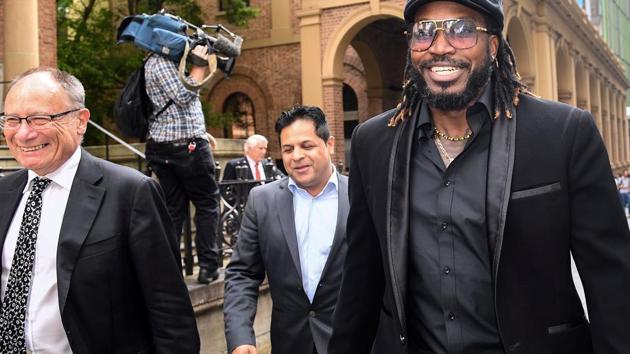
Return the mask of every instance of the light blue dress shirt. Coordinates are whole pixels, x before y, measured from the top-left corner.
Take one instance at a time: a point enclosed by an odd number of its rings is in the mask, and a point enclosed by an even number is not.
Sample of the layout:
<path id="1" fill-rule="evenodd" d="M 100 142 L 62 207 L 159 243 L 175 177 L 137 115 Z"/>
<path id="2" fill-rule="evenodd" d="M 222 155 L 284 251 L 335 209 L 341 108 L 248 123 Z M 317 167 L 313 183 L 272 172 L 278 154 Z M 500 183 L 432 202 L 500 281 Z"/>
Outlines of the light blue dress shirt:
<path id="1" fill-rule="evenodd" d="M 326 186 L 317 196 L 313 197 L 305 190 L 297 186 L 290 177 L 288 186 L 293 195 L 293 204 L 301 270 L 303 287 L 308 299 L 312 302 L 331 248 L 336 230 L 338 211 L 338 178 L 335 170 L 333 166 L 333 172 Z"/>

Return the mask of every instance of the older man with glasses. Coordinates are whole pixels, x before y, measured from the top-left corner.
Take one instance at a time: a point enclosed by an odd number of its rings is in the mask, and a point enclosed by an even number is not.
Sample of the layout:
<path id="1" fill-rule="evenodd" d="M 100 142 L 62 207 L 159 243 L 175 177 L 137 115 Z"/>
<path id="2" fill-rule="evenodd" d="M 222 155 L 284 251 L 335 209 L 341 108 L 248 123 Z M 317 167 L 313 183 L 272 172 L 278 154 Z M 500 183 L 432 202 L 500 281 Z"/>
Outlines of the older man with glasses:
<path id="1" fill-rule="evenodd" d="M 192 306 L 179 267 L 179 250 L 174 229 L 157 183 L 137 171 L 95 158 L 80 147 L 90 116 L 89 110 L 84 107 L 85 95 L 82 83 L 67 73 L 53 68 L 35 68 L 17 77 L 8 89 L 0 124 L 10 150 L 23 169 L 0 179 L 0 247 L 1 257 L 0 353 L 199 353 L 199 338 Z"/>
<path id="2" fill-rule="evenodd" d="M 501 0 L 463 0 L 451 1 L 407 0 L 404 12 L 408 49 L 402 96 L 398 107 L 373 118 L 358 127 L 353 134 L 349 189 L 351 204 L 347 228 L 348 248 L 341 291 L 335 312 L 329 354 L 378 353 L 552 353 L 557 354 L 630 353 L 630 339 L 626 329 L 630 311 L 630 232 L 620 209 L 605 147 L 590 114 L 574 107 L 536 98 L 520 80 L 512 51 L 502 32 L 504 15 Z M 588 322 L 572 280 L 570 261 L 572 252 L 585 287 L 589 316 Z"/>

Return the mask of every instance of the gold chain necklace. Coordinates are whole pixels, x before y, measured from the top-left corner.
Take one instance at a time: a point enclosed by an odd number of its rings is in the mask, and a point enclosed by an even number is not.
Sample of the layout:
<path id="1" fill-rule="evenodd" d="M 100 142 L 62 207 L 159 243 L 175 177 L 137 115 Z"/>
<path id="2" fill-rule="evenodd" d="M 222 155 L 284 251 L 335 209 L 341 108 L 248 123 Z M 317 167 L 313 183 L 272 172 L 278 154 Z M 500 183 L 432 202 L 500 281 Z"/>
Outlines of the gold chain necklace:
<path id="1" fill-rule="evenodd" d="M 442 132 L 436 127 L 434 127 L 435 134 L 439 137 L 450 141 L 461 141 L 469 139 L 472 135 L 473 134 L 471 130 L 467 129 L 466 133 L 467 132 L 464 136 L 458 137 L 452 137 Z"/>

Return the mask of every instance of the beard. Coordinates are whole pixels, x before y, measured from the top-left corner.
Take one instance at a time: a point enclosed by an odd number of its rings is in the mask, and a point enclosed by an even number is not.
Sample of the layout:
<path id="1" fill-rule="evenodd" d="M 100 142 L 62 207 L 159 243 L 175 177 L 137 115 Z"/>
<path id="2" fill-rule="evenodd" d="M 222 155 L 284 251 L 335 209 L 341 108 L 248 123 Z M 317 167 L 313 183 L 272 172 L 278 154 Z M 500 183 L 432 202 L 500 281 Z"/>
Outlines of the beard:
<path id="1" fill-rule="evenodd" d="M 464 109 L 475 99 L 479 97 L 482 91 L 489 80 L 493 70 L 493 63 L 490 53 L 488 52 L 479 68 L 471 72 L 470 76 L 463 91 L 459 92 L 445 92 L 452 84 L 452 82 L 438 83 L 442 91 L 432 91 L 428 86 L 425 80 L 420 73 L 422 69 L 432 62 L 446 62 L 456 67 L 464 69 L 469 68 L 470 64 L 465 62 L 457 61 L 446 56 L 437 57 L 414 66 L 411 75 L 411 79 L 418 90 L 422 99 L 426 101 L 429 106 L 441 110 L 447 111 Z"/>

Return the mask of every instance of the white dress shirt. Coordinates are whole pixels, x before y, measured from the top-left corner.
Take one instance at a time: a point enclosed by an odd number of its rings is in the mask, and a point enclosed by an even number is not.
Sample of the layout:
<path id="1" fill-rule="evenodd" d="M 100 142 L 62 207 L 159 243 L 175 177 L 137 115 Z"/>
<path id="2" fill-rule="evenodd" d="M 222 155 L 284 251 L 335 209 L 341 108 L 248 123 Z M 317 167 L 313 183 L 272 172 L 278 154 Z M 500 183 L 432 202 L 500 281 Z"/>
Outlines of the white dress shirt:
<path id="1" fill-rule="evenodd" d="M 57 170 L 45 176 L 53 182 L 42 193 L 42 209 L 36 244 L 35 258 L 33 269 L 32 281 L 26 314 L 25 335 L 27 349 L 33 353 L 42 354 L 49 354 L 72 353 L 61 319 L 59 304 L 57 280 L 57 249 L 61 226 L 73 180 L 77 170 L 81 155 L 81 149 L 77 148 L 71 157 Z M 15 212 L 3 246 L 1 262 L 2 266 L 0 297 L 4 299 L 8 278 L 17 241 L 26 201 L 31 190 L 33 181 L 37 174 L 29 170 L 27 183 L 21 200 Z"/>
<path id="2" fill-rule="evenodd" d="M 252 175 L 253 179 L 256 179 L 256 168 L 257 168 L 260 173 L 261 180 L 265 180 L 266 178 L 264 170 L 262 163 L 262 161 L 258 163 L 258 166 L 256 167 L 256 162 L 247 156 L 245 156 L 249 165 L 251 172 L 252 170 Z"/>
<path id="3" fill-rule="evenodd" d="M 311 303 L 315 294 L 332 245 L 337 225 L 338 207 L 338 181 L 336 172 L 332 166 L 333 172 L 325 187 L 317 196 L 313 197 L 305 190 L 297 186 L 293 180 L 289 178 L 289 188 L 293 195 L 293 204 L 297 239 L 298 243 L 303 288 Z"/>

